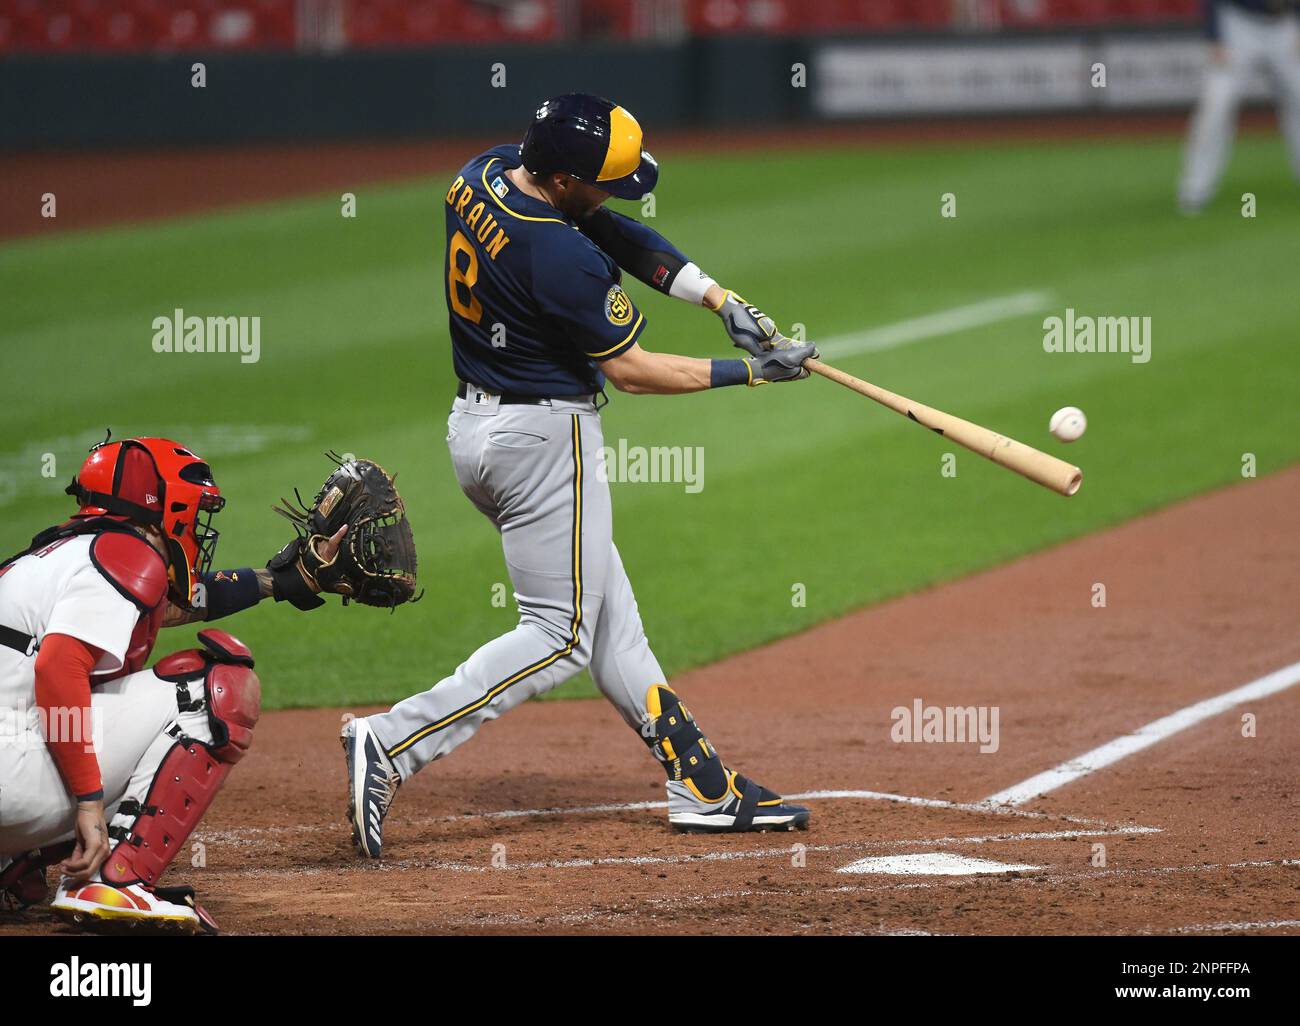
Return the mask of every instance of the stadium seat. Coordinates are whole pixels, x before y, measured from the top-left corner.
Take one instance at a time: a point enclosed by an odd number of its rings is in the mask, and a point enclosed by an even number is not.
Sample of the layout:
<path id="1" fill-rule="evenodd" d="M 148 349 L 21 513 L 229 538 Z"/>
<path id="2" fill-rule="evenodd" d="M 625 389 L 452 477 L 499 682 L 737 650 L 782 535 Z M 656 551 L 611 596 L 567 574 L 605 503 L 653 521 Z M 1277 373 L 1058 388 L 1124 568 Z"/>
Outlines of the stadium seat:
<path id="1" fill-rule="evenodd" d="M 77 18 L 84 24 L 89 48 L 106 51 L 129 51 L 143 49 L 147 42 L 142 36 L 139 17 L 136 12 L 125 5 L 113 5 L 82 2 L 78 6 Z"/>
<path id="2" fill-rule="evenodd" d="M 630 38 L 634 35 L 633 12 L 630 4 L 616 0 L 585 0 L 579 5 L 580 33 L 583 37 Z"/>
<path id="3" fill-rule="evenodd" d="M 290 49 L 297 44 L 297 0 L 0 0 L 0 53 L 100 51 L 114 53 L 203 49 Z M 471 0 L 343 0 L 345 32 L 350 45 L 358 48 L 451 45 L 511 40 L 539 42 L 561 38 L 560 0 L 518 0 L 500 4 Z M 877 33 L 950 29 L 953 15 L 952 0 L 682 0 L 688 31 L 701 36 L 734 33 L 791 34 Z M 1199 20 L 1201 0 L 995 0 L 998 22 L 1009 27 L 1085 27 L 1124 24 L 1190 23 Z M 637 6 L 627 0 L 580 0 L 576 28 L 579 37 L 630 39 L 646 27 L 637 21 Z"/>
<path id="4" fill-rule="evenodd" d="M 366 48 L 385 45 L 400 35 L 402 22 L 400 13 L 393 4 L 374 0 L 353 1 L 346 6 L 344 15 L 346 36 L 353 46 Z"/>
<path id="5" fill-rule="evenodd" d="M 45 49 L 44 16 L 37 0 L 8 0 L 0 10 L 0 16 L 6 21 L 10 49 L 16 51 L 39 51 Z"/>
<path id="6" fill-rule="evenodd" d="M 952 7 L 950 0 L 914 0 L 913 7 L 913 17 L 917 25 L 926 28 L 941 29 L 951 27 L 953 18 Z"/>

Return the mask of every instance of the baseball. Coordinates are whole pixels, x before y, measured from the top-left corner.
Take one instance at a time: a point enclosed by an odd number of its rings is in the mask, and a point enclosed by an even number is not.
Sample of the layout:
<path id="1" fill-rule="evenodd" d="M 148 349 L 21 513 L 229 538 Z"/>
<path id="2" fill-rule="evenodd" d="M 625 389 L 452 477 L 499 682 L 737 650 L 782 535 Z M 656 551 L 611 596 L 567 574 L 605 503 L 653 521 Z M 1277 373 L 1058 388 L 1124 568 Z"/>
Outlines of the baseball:
<path id="1" fill-rule="evenodd" d="M 1060 441 L 1067 442 L 1072 442 L 1080 438 L 1086 430 L 1087 422 L 1085 415 L 1079 408 L 1070 406 L 1057 410 L 1052 416 L 1049 423 L 1049 432 Z"/>

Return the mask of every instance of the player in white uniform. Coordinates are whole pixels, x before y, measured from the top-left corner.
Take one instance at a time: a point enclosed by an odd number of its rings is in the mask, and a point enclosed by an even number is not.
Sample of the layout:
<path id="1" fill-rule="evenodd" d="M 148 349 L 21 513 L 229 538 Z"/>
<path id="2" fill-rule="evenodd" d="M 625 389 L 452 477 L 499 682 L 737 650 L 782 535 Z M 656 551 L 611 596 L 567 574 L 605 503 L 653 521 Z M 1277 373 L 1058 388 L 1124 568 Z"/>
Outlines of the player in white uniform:
<path id="1" fill-rule="evenodd" d="M 225 503 L 206 463 L 173 440 L 145 438 L 105 443 L 94 448 L 68 490 L 81 504 L 77 516 L 36 536 L 31 547 L 0 565 L 0 900 L 21 907 L 44 900 L 46 866 L 57 863 L 63 875 L 51 907 L 81 922 L 216 931 L 189 888 L 158 887 L 158 879 L 182 848 L 230 771 L 247 750 L 260 708 L 260 688 L 247 647 L 220 629 L 199 632 L 204 648 L 178 652 L 145 669 L 160 627 L 229 615 L 270 595 L 308 609 L 320 603 L 299 569 L 208 571 L 217 536 L 209 520 Z"/>
<path id="2" fill-rule="evenodd" d="M 1207 27 L 1212 45 L 1200 99 L 1190 125 L 1178 195 L 1180 210 L 1195 214 L 1214 198 L 1231 149 L 1240 99 L 1252 72 L 1259 67 L 1267 72 L 1277 98 L 1279 120 L 1288 147 L 1293 174 L 1300 180 L 1300 18 L 1297 14 L 1297 0 L 1206 0 Z"/>

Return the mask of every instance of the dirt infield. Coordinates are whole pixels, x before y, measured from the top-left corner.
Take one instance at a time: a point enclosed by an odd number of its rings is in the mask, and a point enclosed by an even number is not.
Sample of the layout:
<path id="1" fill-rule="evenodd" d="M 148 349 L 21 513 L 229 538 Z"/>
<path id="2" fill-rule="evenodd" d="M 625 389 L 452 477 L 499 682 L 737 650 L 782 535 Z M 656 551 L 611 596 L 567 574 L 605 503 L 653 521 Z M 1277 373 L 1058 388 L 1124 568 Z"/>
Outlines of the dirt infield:
<path id="1" fill-rule="evenodd" d="M 285 144 L 127 151 L 0 153 L 0 238 L 43 235 L 123 223 L 154 220 L 257 202 L 267 202 L 332 190 L 354 190 L 375 183 L 415 178 L 458 166 L 467 156 L 503 140 L 496 138 L 405 142 Z M 1111 115 L 981 118 L 774 127 L 765 129 L 658 133 L 651 137 L 658 155 L 709 149 L 735 153 L 801 145 L 910 145 L 928 143 L 972 143 L 1051 138 L 1104 138 L 1117 135 L 1170 137 L 1184 132 L 1185 115 Z M 1246 132 L 1276 130 L 1276 117 L 1269 111 L 1254 110 L 1243 113 L 1241 129 Z M 57 218 L 42 217 L 42 197 L 51 192 L 56 198 Z"/>
<path id="2" fill-rule="evenodd" d="M 402 787 L 390 816 L 384 862 L 363 864 L 353 855 L 341 817 L 344 799 L 338 710 L 271 713 L 197 836 L 206 867 L 175 866 L 171 882 L 192 882 L 227 933 L 629 932 L 634 933 L 1300 933 L 1300 807 L 1295 758 L 1300 745 L 1300 685 L 1233 706 L 1035 800 L 994 808 L 981 801 L 1154 721 L 1284 668 L 1298 671 L 1300 467 L 1212 494 L 974 577 L 891 602 L 679 678 L 674 682 L 730 763 L 789 793 L 841 792 L 810 798 L 814 823 L 808 833 L 704 837 L 672 834 L 660 808 L 637 807 L 663 800 L 661 771 L 604 702 L 529 703 Z M 890 711 L 920 698 L 928 706 L 995 706 L 1000 712 L 999 750 L 981 755 L 975 743 L 894 743 Z M 968 876 L 840 872 L 861 859 L 938 853 L 1022 867 Z M 0 934 L 64 931 L 48 912 L 0 915 Z M 1106 585 L 1106 607 L 1092 606 L 1095 583 Z M 1243 713 L 1254 716 L 1255 737 L 1244 736 Z"/>

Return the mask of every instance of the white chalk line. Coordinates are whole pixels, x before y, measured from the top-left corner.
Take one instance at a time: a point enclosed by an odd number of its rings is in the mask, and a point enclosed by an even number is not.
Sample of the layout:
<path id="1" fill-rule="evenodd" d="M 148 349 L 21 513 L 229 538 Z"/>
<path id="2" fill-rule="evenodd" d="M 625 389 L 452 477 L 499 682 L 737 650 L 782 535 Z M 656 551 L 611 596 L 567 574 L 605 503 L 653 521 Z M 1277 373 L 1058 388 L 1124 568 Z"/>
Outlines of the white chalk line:
<path id="1" fill-rule="evenodd" d="M 1033 820 L 1046 820 L 1106 828 L 1115 826 L 1100 820 L 1006 807 L 993 808 L 981 802 L 968 803 L 866 790 L 816 790 L 785 796 L 791 801 L 856 799 L 887 802 L 985 815 L 993 814 Z M 627 803 L 609 803 L 580 806 L 485 811 L 444 816 L 401 820 L 403 828 L 435 826 L 448 823 L 520 818 L 606 814 L 667 809 L 667 801 L 644 801 Z M 268 827 L 240 827 L 222 830 L 207 830 L 195 839 L 208 843 L 252 843 L 255 839 L 264 837 L 338 832 L 341 828 L 333 824 L 294 824 Z"/>
<path id="2" fill-rule="evenodd" d="M 938 337 L 1043 311 L 1051 307 L 1055 297 L 1050 293 L 1039 291 L 1021 291 L 861 331 L 836 336 L 816 341 L 822 356 L 843 358 L 869 352 L 877 352 L 932 338 Z"/>
<path id="3" fill-rule="evenodd" d="M 199 425 L 168 422 L 151 427 L 162 437 L 184 439 L 186 444 L 210 459 L 215 456 L 225 458 L 255 454 L 275 444 L 304 442 L 312 437 L 312 431 L 300 425 L 276 424 L 217 424 Z M 20 449 L 0 452 L 0 509 L 26 496 L 63 493 L 62 478 L 47 478 L 32 472 L 32 468 L 41 466 L 45 454 L 83 453 L 89 444 L 103 434 L 103 426 L 90 425 L 78 432 L 28 441 Z"/>
<path id="4" fill-rule="evenodd" d="M 1170 875 L 1193 874 L 1245 869 L 1279 868 L 1300 865 L 1300 859 L 1284 859 L 1245 861 L 1225 864 L 1193 864 L 1178 866 L 1160 866 L 1136 868 L 1091 869 L 1063 872 L 1020 873 L 996 878 L 1000 882 L 1004 880 L 1009 883 L 1026 882 L 1038 885 L 1073 882 L 1083 880 L 1123 879 Z M 949 887 L 977 886 L 991 878 L 956 877 L 929 881 L 905 882 L 870 885 L 843 885 L 826 890 L 835 892 L 852 892 L 864 890 L 904 890 Z"/>
<path id="5" fill-rule="evenodd" d="M 1227 922 L 1207 924 L 1193 924 L 1174 928 L 1167 932 L 1180 934 L 1189 933 L 1221 932 L 1232 931 L 1243 931 L 1300 927 L 1300 920 L 1270 920 L 1253 922 Z"/>
<path id="6" fill-rule="evenodd" d="M 1005 809 L 991 809 L 981 802 L 967 803 L 869 790 L 814 790 L 784 796 L 788 801 L 831 800 L 851 799 L 888 802 L 923 807 L 985 814 L 999 812 L 1027 818 L 1050 818 L 1049 814 L 1027 810 Z M 644 801 L 632 803 L 614 803 L 569 807 L 556 807 L 471 813 L 444 817 L 429 822 L 450 822 L 480 819 L 506 819 L 526 817 L 589 814 L 605 814 L 632 811 L 667 809 L 667 801 Z M 1091 825 L 1106 825 L 1094 820 L 1086 821 Z"/>
<path id="7" fill-rule="evenodd" d="M 988 815 L 992 812 L 1027 818 L 1054 818 L 1051 814 L 1010 808 L 1002 809 L 991 809 L 982 802 L 956 802 L 944 799 L 937 799 L 868 790 L 822 790 L 787 796 L 793 801 L 836 799 L 861 799 Z M 1058 815 L 1062 820 L 1096 826 L 1110 826 L 1099 820 L 1082 820 Z M 659 803 L 659 807 L 666 807 L 666 803 Z"/>
<path id="8" fill-rule="evenodd" d="M 434 922 L 438 928 L 520 926 L 535 930 L 541 927 L 603 925 L 629 920 L 644 924 L 647 919 L 698 909 L 711 909 L 717 902 L 738 899 L 802 899 L 809 893 L 794 886 L 784 889 L 772 887 L 731 889 L 675 895 L 623 897 L 615 900 L 628 907 L 613 906 L 567 911 L 550 910 L 533 914 L 492 911 L 477 915 L 462 915 Z M 1273 860 L 1132 869 L 1098 869 L 1051 873 L 1020 874 L 992 877 L 956 877 L 909 883 L 887 881 L 819 887 L 818 892 L 829 894 L 867 893 L 917 889 L 1010 887 L 1065 883 L 1102 878 L 1139 878 L 1171 874 L 1191 874 L 1231 870 L 1300 865 L 1300 859 Z M 881 924 L 834 932 L 894 935 L 927 935 L 929 931 L 913 927 L 891 928 Z M 1243 929 L 1252 924 L 1206 924 L 1190 927 L 1135 931 L 1141 933 L 1158 933 L 1239 928 Z M 1285 928 L 1293 923 L 1289 920 L 1277 920 L 1259 924 L 1255 928 Z M 299 876 L 295 871 L 284 871 L 260 875 Z M 874 916 L 874 912 L 857 912 L 853 915 Z M 892 912 L 886 918 L 897 918 Z"/>
<path id="9" fill-rule="evenodd" d="M 1020 873 L 992 878 L 957 877 L 907 883 L 889 882 L 835 885 L 818 888 L 825 893 L 852 893 L 961 887 L 987 887 L 992 883 L 998 886 L 1025 884 L 1066 883 L 1085 879 L 1112 878 L 1134 878 L 1174 874 L 1191 874 L 1229 870 L 1300 866 L 1298 859 L 1279 859 L 1236 862 L 1227 864 L 1200 864 L 1130 869 L 1104 869 L 1049 873 Z M 626 913 L 613 909 L 567 913 L 566 918 L 576 921 L 596 920 L 614 916 L 637 916 L 645 913 L 636 909 L 644 905 L 656 908 L 678 908 L 685 905 L 699 905 L 710 901 L 743 897 L 762 897 L 801 896 L 805 891 L 771 888 L 759 889 L 751 888 L 659 897 L 638 897 L 636 908 Z M 1282 926 L 1290 921 L 1276 921 Z"/>
<path id="10" fill-rule="evenodd" d="M 1300 682 L 1300 661 L 1235 689 L 1188 706 L 1026 780 L 985 798 L 984 804 L 997 807 L 1018 806 L 1117 762 L 1244 702 L 1261 699 L 1286 690 Z"/>
<path id="11" fill-rule="evenodd" d="M 378 864 L 385 869 L 433 868 L 461 872 L 494 872 L 500 869 L 519 870 L 583 869 L 614 866 L 677 865 L 682 864 L 790 858 L 797 843 L 805 854 L 875 849 L 882 850 L 943 845 L 980 844 L 1127 835 L 1137 833 L 1160 832 L 1155 828 L 1121 828 L 1112 830 L 1096 830 L 1033 832 L 965 837 L 954 837 L 845 842 L 827 845 L 804 845 L 797 840 L 798 834 L 792 832 L 790 845 L 772 848 L 665 855 L 614 856 L 560 860 L 544 860 L 520 863 L 506 863 L 498 867 L 440 860 L 403 860 Z"/>
<path id="12" fill-rule="evenodd" d="M 491 873 L 505 871 L 543 871 L 628 866 L 675 865 L 791 858 L 798 844 L 803 854 L 868 851 L 887 851 L 920 847 L 951 846 L 1054 841 L 1088 838 L 1138 835 L 1162 832 L 1158 827 L 1133 826 L 1071 830 L 1033 831 L 979 835 L 841 842 L 836 844 L 808 845 L 798 840 L 801 834 L 789 832 L 790 844 L 779 847 L 683 853 L 668 855 L 631 855 L 509 862 L 494 866 L 486 859 L 477 863 L 444 859 L 407 858 L 329 867 L 305 867 L 283 870 L 271 870 L 255 867 L 222 873 L 228 877 L 251 876 L 259 877 L 331 874 L 353 869 L 368 872 L 427 870 L 461 873 Z"/>
<path id="13" fill-rule="evenodd" d="M 1059 883 L 1076 881 L 1082 879 L 1121 879 L 1171 875 L 1177 875 L 1247 869 L 1282 868 L 1300 864 L 1296 859 L 1285 859 L 1245 861 L 1225 864 L 1193 864 L 1178 866 L 1159 866 L 1139 868 L 1126 868 L 1083 870 L 1070 873 L 1054 873 L 1032 878 L 1041 883 Z M 923 884 L 905 885 L 908 886 L 928 886 Z"/>

